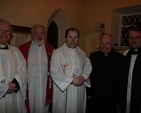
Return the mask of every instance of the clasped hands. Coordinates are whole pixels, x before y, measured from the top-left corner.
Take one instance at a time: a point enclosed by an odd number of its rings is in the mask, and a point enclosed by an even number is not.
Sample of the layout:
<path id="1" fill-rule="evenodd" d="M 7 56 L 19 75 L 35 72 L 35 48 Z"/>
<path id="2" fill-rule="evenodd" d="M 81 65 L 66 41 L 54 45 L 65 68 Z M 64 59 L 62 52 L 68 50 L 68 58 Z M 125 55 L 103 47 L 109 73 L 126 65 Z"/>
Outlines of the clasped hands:
<path id="1" fill-rule="evenodd" d="M 77 76 L 77 77 L 73 79 L 72 84 L 76 86 L 80 86 L 84 84 L 82 83 L 84 83 L 86 79 L 82 76 Z"/>
<path id="2" fill-rule="evenodd" d="M 12 93 L 17 89 L 15 84 L 11 82 L 9 82 L 8 85 L 8 89 L 6 93 L 7 94 L 11 94 Z"/>

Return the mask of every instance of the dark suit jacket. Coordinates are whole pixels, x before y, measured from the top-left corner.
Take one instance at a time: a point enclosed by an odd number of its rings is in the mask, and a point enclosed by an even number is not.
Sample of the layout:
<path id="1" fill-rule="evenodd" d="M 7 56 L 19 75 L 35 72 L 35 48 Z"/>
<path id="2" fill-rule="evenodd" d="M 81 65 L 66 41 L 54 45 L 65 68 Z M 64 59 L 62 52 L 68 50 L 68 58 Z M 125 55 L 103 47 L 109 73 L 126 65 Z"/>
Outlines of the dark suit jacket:
<path id="1" fill-rule="evenodd" d="M 91 84 L 91 88 L 89 89 L 87 89 L 88 96 L 92 96 L 92 99 L 93 105 L 98 105 L 105 109 L 112 109 L 112 107 L 115 107 L 115 103 L 117 102 L 117 98 L 119 82 L 119 78 L 121 74 L 121 70 L 123 69 L 124 60 L 124 56 L 121 54 L 113 50 L 107 55 L 109 56 L 105 56 L 101 51 L 91 53 L 90 55 L 90 59 L 92 66 L 92 71 L 90 77 Z"/>
<path id="2" fill-rule="evenodd" d="M 135 61 L 133 69 L 132 81 L 131 98 L 130 113 L 140 113 L 141 99 L 141 48 L 139 48 L 138 51 L 138 55 Z M 128 77 L 130 65 L 132 52 L 133 52 L 133 48 L 131 48 L 127 54 L 125 60 L 124 70 L 120 79 L 120 86 L 119 97 L 119 101 L 121 112 L 121 113 L 125 113 L 126 107 L 127 90 Z"/>

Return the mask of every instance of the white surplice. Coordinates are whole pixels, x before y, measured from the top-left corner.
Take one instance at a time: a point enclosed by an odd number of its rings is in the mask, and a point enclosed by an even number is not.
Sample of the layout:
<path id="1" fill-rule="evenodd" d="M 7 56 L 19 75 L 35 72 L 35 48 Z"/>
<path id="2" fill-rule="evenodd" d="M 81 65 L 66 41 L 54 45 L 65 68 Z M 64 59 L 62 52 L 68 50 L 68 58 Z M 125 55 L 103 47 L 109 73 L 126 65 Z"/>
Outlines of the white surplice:
<path id="1" fill-rule="evenodd" d="M 132 55 L 131 58 L 130 63 L 131 61 L 130 65 L 128 78 L 127 91 L 126 105 L 126 113 L 130 113 L 130 109 L 131 95 L 131 91 L 132 81 L 133 71 L 135 60 L 136 62 L 137 55 Z M 126 56 L 127 52 L 128 54 L 129 49 L 125 51 L 124 55 Z"/>
<path id="2" fill-rule="evenodd" d="M 52 55 L 51 62 L 51 75 L 53 79 L 54 83 L 53 92 L 53 106 L 52 113 L 85 113 L 86 103 L 86 87 L 84 86 L 90 87 L 89 76 L 92 69 L 90 61 L 83 51 L 78 47 L 77 48 L 73 50 L 68 48 L 68 47 L 65 43 L 64 45 L 56 50 L 54 50 Z M 76 76 L 83 76 L 86 80 L 83 85 L 79 86 L 75 86 L 72 84 L 71 83 Z"/>
<path id="3" fill-rule="evenodd" d="M 3 113 L 26 113 L 25 100 L 26 87 L 27 81 L 26 60 L 23 58 L 23 56 L 19 50 L 15 47 L 9 46 L 8 44 L 9 48 L 10 49 L 5 50 L 1 50 L 0 48 L 0 112 Z M 15 92 L 11 94 L 6 94 L 6 92 L 8 89 L 8 83 L 11 82 L 14 78 L 16 79 L 18 83 L 20 88 L 16 94 Z"/>
<path id="4" fill-rule="evenodd" d="M 46 96 L 46 92 L 47 76 L 47 68 L 48 70 L 47 65 L 48 67 L 47 55 L 45 47 L 45 44 L 43 44 L 40 46 L 39 46 L 33 42 L 32 42 L 30 47 L 28 59 L 28 80 L 29 96 L 30 112 L 33 113 L 48 113 L 48 106 L 45 106 Z"/>

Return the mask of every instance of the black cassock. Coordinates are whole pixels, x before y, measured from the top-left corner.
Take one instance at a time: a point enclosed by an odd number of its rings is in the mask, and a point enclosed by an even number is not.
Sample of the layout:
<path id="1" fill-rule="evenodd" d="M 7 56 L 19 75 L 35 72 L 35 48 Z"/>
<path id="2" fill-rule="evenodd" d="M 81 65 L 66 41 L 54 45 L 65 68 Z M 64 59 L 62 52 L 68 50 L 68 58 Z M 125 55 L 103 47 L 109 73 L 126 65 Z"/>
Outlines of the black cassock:
<path id="1" fill-rule="evenodd" d="M 121 74 L 121 70 L 123 69 L 124 60 L 124 56 L 121 54 L 112 50 L 107 56 L 105 55 L 100 51 L 91 53 L 90 55 L 90 59 L 92 64 L 92 71 L 90 77 L 91 84 L 91 88 L 89 90 L 89 88 L 87 89 L 88 93 L 88 96 L 92 96 L 92 107 L 93 113 L 117 113 L 117 105 L 116 107 L 117 99 L 118 89 L 119 83 L 119 79 Z"/>
<path id="2" fill-rule="evenodd" d="M 130 109 L 130 113 L 140 113 L 141 99 L 141 48 L 139 48 L 138 51 L 138 56 L 137 56 L 134 64 L 133 71 L 131 86 L 131 98 Z M 130 65 L 131 56 L 133 52 L 133 48 L 131 48 L 127 54 L 125 59 L 125 63 L 124 70 L 121 77 L 120 82 L 119 100 L 120 107 L 121 111 L 121 113 L 126 113 L 126 106 L 127 90 L 128 77 Z"/>

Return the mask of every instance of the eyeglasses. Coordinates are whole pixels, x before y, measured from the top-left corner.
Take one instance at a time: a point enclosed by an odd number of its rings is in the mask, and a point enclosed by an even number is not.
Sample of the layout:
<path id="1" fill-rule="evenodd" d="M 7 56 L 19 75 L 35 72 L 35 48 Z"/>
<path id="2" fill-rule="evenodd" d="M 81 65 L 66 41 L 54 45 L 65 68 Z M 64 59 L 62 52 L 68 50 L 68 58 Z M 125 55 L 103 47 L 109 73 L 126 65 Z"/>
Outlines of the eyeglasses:
<path id="1" fill-rule="evenodd" d="M 4 30 L 0 29 L 0 33 L 5 33 L 3 32 L 10 33 L 10 30 Z"/>

